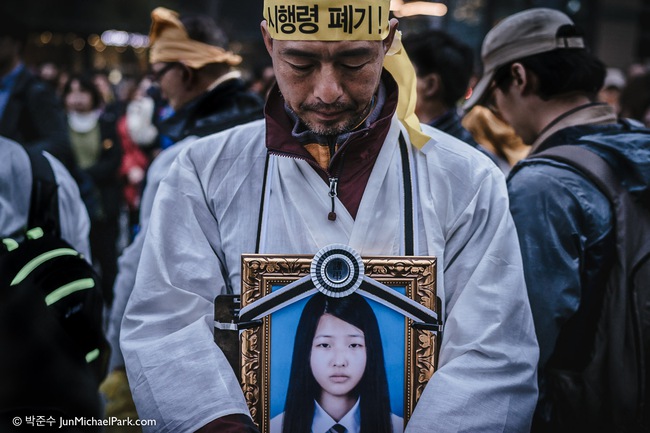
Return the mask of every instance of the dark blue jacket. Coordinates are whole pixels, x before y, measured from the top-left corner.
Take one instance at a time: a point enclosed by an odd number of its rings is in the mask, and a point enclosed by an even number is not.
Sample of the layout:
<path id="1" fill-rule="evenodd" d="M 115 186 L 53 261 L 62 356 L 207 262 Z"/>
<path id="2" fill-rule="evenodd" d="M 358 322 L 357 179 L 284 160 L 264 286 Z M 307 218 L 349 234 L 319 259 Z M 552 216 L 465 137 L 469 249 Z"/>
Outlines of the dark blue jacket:
<path id="1" fill-rule="evenodd" d="M 53 91 L 49 86 L 24 68 L 17 77 L 4 112 L 0 119 L 0 134 L 21 144 L 25 147 L 48 152 L 57 158 L 71 171 L 75 165 L 68 134 L 67 124 L 63 107 Z"/>
<path id="2" fill-rule="evenodd" d="M 607 274 L 613 259 L 614 245 L 613 218 L 607 198 L 587 179 L 566 164 L 546 159 L 522 160 L 513 170 L 508 179 L 511 211 L 518 231 L 522 251 L 526 281 L 540 347 L 540 402 L 537 415 L 548 416 L 550 409 L 546 404 L 547 380 L 549 372 L 555 369 L 579 371 L 587 361 L 596 321 L 594 317 Z M 565 128 L 554 133 L 535 150 L 536 154 L 557 145 L 572 144 L 585 146 L 607 160 L 619 176 L 625 188 L 650 208 L 650 130 L 624 122 L 610 125 L 582 125 Z"/>
<path id="3" fill-rule="evenodd" d="M 159 130 L 161 134 L 168 137 L 175 143 L 189 136 L 196 136 L 201 137 L 228 129 L 238 125 L 262 118 L 263 114 L 264 101 L 256 95 L 246 90 L 244 83 L 241 79 L 232 79 L 222 83 L 213 89 L 199 96 L 182 107 L 169 118 L 162 121 Z"/>

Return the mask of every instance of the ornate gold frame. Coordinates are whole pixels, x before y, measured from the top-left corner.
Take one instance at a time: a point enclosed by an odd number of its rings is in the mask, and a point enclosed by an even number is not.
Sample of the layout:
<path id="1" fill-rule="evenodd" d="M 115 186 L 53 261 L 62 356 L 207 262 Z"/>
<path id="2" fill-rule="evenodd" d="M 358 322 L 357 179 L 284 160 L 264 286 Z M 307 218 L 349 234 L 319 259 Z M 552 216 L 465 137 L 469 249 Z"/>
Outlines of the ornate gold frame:
<path id="1" fill-rule="evenodd" d="M 241 336 L 241 376 L 242 388 L 253 419 L 262 433 L 269 432 L 270 413 L 269 409 L 270 343 L 270 316 L 263 318 L 262 326 L 244 331 Z M 408 297 L 434 311 L 439 311 L 439 300 L 436 295 L 436 257 L 367 257 L 363 259 L 365 275 L 388 286 L 404 287 Z M 288 284 L 310 273 L 311 256 L 242 255 L 242 281 L 241 304 L 242 308 L 258 299 L 271 293 L 273 286 Z M 405 364 L 404 421 L 408 422 L 417 402 L 437 365 L 437 335 L 429 331 L 419 330 L 411 328 L 412 319 L 405 318 Z"/>

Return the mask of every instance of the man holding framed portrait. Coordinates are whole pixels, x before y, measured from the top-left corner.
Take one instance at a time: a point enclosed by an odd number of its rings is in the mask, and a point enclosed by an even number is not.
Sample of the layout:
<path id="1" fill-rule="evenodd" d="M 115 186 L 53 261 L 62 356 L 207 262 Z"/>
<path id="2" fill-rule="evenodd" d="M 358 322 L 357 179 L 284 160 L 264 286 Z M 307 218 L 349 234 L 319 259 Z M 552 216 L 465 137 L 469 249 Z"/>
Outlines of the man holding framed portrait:
<path id="1" fill-rule="evenodd" d="M 240 293 L 242 255 L 256 253 L 284 257 L 300 254 L 313 255 L 329 244 L 346 244 L 363 256 L 435 256 L 437 290 L 444 327 L 437 370 L 422 390 L 405 427 L 406 432 L 527 431 L 537 397 L 536 370 L 538 351 L 527 297 L 518 242 L 510 214 L 503 175 L 484 155 L 438 130 L 419 124 L 413 112 L 415 75 L 400 44 L 396 19 L 389 19 L 389 0 L 265 0 L 261 27 L 264 41 L 271 56 L 278 84 L 269 94 L 264 119 L 198 140 L 181 153 L 157 192 L 134 290 L 123 320 L 121 343 L 129 379 L 140 418 L 157 419 L 156 432 L 258 432 L 239 381 L 223 352 L 213 343 L 214 299 L 220 294 Z"/>

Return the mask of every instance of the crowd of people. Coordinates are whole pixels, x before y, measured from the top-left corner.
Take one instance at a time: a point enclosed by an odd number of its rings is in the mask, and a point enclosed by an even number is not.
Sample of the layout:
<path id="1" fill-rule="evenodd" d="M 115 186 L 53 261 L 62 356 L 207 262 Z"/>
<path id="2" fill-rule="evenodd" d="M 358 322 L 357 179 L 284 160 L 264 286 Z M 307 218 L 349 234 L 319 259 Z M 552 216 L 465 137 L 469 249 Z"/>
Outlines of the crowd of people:
<path id="1" fill-rule="evenodd" d="M 358 26 L 327 25 L 325 15 L 308 11 L 344 7 L 341 0 L 265 0 L 260 33 L 273 65 L 245 72 L 224 31 L 207 15 L 182 15 L 160 6 L 151 12 L 149 72 L 113 87 L 103 72 L 91 71 L 61 75 L 52 63 L 32 70 L 21 59 L 21 29 L 5 28 L 0 40 L 0 194 L 0 236 L 12 238 L 28 229 L 32 183 L 26 150 L 47 154 L 57 178 L 61 236 L 91 263 L 100 277 L 106 336 L 112 349 L 103 381 L 96 384 L 106 419 L 156 420 L 152 427 L 108 425 L 104 432 L 257 432 L 235 373 L 212 337 L 215 296 L 241 292 L 241 254 L 313 254 L 330 243 L 347 244 L 364 256 L 436 256 L 442 324 L 437 368 L 408 419 L 390 413 L 377 320 L 359 294 L 337 300 L 315 294 L 301 317 L 306 333 L 296 334 L 293 372 L 285 410 L 271 421 L 271 432 L 513 432 L 648 431 L 650 402 L 624 418 L 605 387 L 596 398 L 584 390 L 580 404 L 567 400 L 567 391 L 590 362 L 609 275 L 616 261 L 617 232 L 612 204 L 593 181 L 567 163 L 543 156 L 546 150 L 566 145 L 585 148 L 609 163 L 624 189 L 647 209 L 650 174 L 650 69 L 638 65 L 627 73 L 608 68 L 587 48 L 584 36 L 565 13 L 545 8 L 528 9 L 505 18 L 485 36 L 477 66 L 474 51 L 459 38 L 438 30 L 400 34 L 397 19 L 388 17 L 389 0 L 363 1 Z M 342 378 L 355 357 L 364 361 L 352 386 L 330 386 L 322 374 L 338 341 L 333 326 L 344 324 L 347 354 L 331 357 Z M 20 409 L 2 401 L 0 423 Z M 277 20 L 289 7 L 298 10 L 299 21 Z M 383 380 L 373 383 L 363 371 L 374 371 Z M 73 419 L 76 411 L 68 404 L 63 415 Z"/>

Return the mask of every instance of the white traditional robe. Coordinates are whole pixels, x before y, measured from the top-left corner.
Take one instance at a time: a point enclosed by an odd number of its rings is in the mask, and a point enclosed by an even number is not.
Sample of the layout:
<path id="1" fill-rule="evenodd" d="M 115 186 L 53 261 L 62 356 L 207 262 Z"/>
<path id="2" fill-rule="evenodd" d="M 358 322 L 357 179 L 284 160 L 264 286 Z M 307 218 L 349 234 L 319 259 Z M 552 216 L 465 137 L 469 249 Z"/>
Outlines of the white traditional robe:
<path id="1" fill-rule="evenodd" d="M 224 356 L 213 341 L 213 301 L 218 294 L 240 291 L 241 254 L 255 252 L 266 151 L 264 121 L 258 121 L 198 140 L 181 153 L 157 192 L 134 290 L 128 304 L 122 328 L 121 344 L 136 405 L 141 419 L 157 419 L 156 432 L 192 432 L 216 418 L 230 414 L 249 413 L 238 382 Z M 416 222 L 415 255 L 435 255 L 438 259 L 438 293 L 442 300 L 445 325 L 438 370 L 432 377 L 408 424 L 406 432 L 527 432 L 537 398 L 536 373 L 538 351 L 527 297 L 518 242 L 511 216 L 503 176 L 496 166 L 469 146 L 439 131 L 423 126 L 432 138 L 421 151 L 410 147 Z M 402 166 L 398 143 L 401 124 L 395 116 L 365 190 L 356 218 L 352 218 L 339 200 L 336 204 L 337 220 L 326 219 L 331 206 L 328 187 L 308 163 L 299 159 L 271 156 L 269 164 L 260 253 L 313 254 L 330 243 L 346 243 L 363 255 L 400 255 L 404 253 Z"/>

